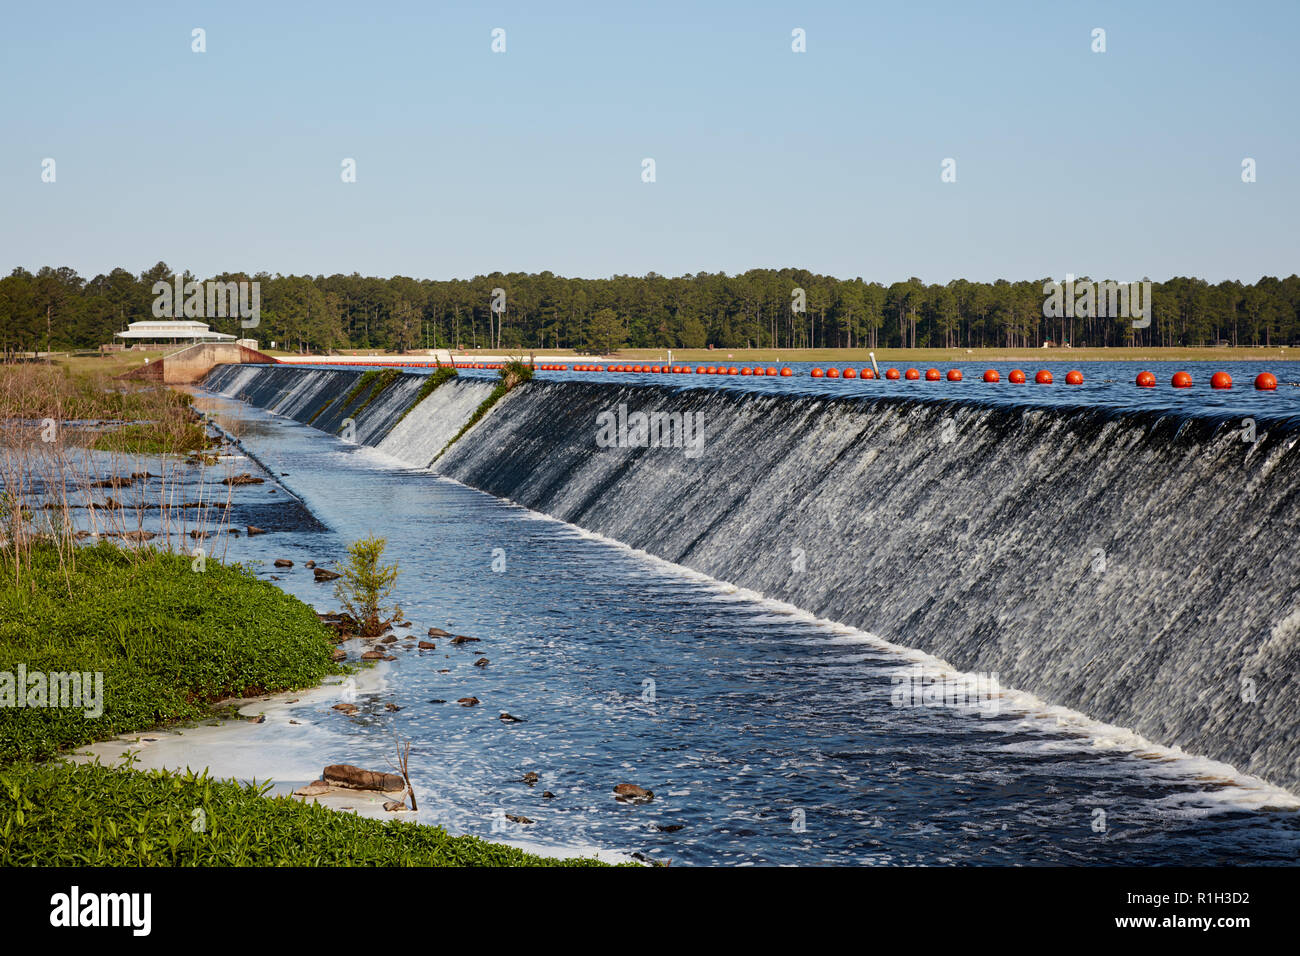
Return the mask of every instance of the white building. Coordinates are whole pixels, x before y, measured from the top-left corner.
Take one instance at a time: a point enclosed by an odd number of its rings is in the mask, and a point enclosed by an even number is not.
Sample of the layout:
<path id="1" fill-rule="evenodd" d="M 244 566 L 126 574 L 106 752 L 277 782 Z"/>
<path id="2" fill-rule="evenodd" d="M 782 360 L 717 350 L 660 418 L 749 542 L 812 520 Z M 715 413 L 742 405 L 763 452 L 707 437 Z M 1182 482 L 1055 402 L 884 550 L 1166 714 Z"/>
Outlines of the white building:
<path id="1" fill-rule="evenodd" d="M 188 320 L 149 320 L 129 323 L 128 331 L 114 333 L 115 338 L 124 340 L 128 346 L 147 342 L 168 344 L 235 341 L 237 337 L 233 335 L 211 331 L 206 323 Z"/>

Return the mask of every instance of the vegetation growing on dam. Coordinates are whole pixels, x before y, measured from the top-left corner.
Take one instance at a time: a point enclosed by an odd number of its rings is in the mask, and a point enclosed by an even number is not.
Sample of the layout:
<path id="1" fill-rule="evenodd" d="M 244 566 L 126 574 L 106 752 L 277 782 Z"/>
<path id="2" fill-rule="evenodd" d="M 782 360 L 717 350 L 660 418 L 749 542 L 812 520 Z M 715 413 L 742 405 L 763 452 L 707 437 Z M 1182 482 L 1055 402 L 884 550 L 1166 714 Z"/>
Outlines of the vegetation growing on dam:
<path id="1" fill-rule="evenodd" d="M 532 365 L 517 360 L 513 360 L 504 364 L 499 372 L 500 380 L 489 394 L 455 435 L 448 441 L 446 446 L 434 457 L 433 461 L 437 460 L 457 441 L 485 416 L 492 407 L 511 390 L 532 379 L 534 372 Z"/>
<path id="2" fill-rule="evenodd" d="M 209 716 L 208 704 L 225 697 L 245 696 L 314 685 L 338 669 L 331 661 L 329 634 L 310 607 L 237 566 L 225 566 L 209 558 L 200 571 L 191 557 L 107 544 L 75 549 L 75 563 L 49 542 L 34 544 L 25 567 L 16 570 L 6 559 L 0 589 L 0 673 L 57 673 L 102 674 L 102 716 L 86 717 L 87 707 L 0 707 L 0 763 L 22 758 L 46 759 L 69 747 L 170 722 Z"/>
<path id="3" fill-rule="evenodd" d="M 401 372 L 396 369 L 391 368 L 379 370 L 371 370 L 363 373 L 353 388 L 349 391 L 344 400 L 344 407 L 349 406 L 360 397 L 364 395 L 359 406 L 352 411 L 353 416 L 358 415 L 385 390 L 398 380 Z"/>
<path id="4" fill-rule="evenodd" d="M 26 763 L 0 769 L 0 866 L 602 866 L 592 859 L 549 859 L 468 836 L 452 837 L 439 827 L 366 819 L 286 797 L 267 798 L 268 786 L 214 780 L 205 774 L 132 771 L 124 768 L 59 763 L 40 766 Z"/>
<path id="5" fill-rule="evenodd" d="M 402 413 L 394 424 L 400 423 L 409 413 L 444 383 L 458 377 L 458 372 L 454 366 L 439 366 L 435 371 L 427 376 L 414 400 Z"/>

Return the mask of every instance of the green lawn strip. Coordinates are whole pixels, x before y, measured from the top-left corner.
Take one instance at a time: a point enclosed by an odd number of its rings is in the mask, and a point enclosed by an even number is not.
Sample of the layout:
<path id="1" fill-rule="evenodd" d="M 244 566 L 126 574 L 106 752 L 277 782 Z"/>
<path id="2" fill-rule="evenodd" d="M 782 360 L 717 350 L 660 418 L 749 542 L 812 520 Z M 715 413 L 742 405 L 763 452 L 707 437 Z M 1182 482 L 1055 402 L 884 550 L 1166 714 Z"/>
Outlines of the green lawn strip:
<path id="1" fill-rule="evenodd" d="M 264 786 L 214 780 L 205 774 L 131 770 L 97 765 L 20 763 L 0 769 L 0 866 L 600 866 L 591 859 L 550 859 L 468 836 L 452 837 L 441 828 L 407 822 L 368 819 L 286 797 L 267 798 Z"/>

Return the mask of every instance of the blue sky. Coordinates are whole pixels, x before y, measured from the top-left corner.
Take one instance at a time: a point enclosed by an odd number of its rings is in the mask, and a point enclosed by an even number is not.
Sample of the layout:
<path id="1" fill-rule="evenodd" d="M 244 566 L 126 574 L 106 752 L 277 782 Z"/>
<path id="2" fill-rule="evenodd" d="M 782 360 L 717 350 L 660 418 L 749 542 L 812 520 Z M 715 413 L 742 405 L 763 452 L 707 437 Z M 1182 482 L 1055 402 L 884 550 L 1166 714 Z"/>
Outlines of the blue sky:
<path id="1" fill-rule="evenodd" d="M 159 260 L 204 275 L 230 270 L 449 278 L 516 269 L 593 277 L 791 266 L 888 282 L 916 275 L 929 282 L 1074 274 L 1131 278 L 1197 274 L 1213 280 L 1292 274 L 1300 265 L 1300 133 L 1295 96 L 1300 86 L 1300 3 L 1176 3 L 584 3 L 319 3 L 26 4 L 9 8 L 0 48 L 0 95 L 5 99 L 0 155 L 0 269 L 68 264 L 87 276 L 120 265 L 137 272 Z M 191 53 L 191 28 L 206 29 L 207 53 Z M 1256 159 L 1258 182 L 1241 182 L 1242 158 Z M 357 183 L 340 182 L 345 157 L 357 160 Z M 806 30 L 807 53 L 791 52 L 791 30 Z M 940 182 L 941 162 L 956 159 L 957 182 Z M 494 27 L 506 29 L 506 53 L 490 51 Z M 1091 52 L 1093 28 L 1106 29 L 1106 53 Z M 43 158 L 55 158 L 57 182 L 41 182 Z M 644 157 L 656 160 L 656 183 L 641 182 Z"/>

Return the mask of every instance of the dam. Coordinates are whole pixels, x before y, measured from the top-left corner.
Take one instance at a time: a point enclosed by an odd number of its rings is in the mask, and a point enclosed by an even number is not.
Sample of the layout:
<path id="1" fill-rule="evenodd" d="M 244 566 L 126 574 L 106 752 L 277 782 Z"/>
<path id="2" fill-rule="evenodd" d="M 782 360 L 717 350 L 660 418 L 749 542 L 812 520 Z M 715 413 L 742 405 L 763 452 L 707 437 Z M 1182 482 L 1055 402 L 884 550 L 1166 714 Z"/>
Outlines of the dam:
<path id="1" fill-rule="evenodd" d="M 427 509 L 435 536 L 462 522 L 438 499 L 457 495 L 450 482 L 640 554 L 734 589 L 697 606 L 695 627 L 664 611 L 674 643 L 685 626 L 718 657 L 705 673 L 753 651 L 752 622 L 830 621 L 829 646 L 873 638 L 1031 698 L 1048 714 L 1066 708 L 1110 729 L 1090 732 L 1080 767 L 1094 766 L 1098 739 L 1139 739 L 1216 762 L 1294 793 L 1300 790 L 1300 745 L 1296 727 L 1300 634 L 1300 559 L 1293 545 L 1300 520 L 1300 461 L 1295 416 L 1257 414 L 1247 442 L 1238 417 L 1220 409 L 1176 414 L 1169 410 L 876 396 L 846 389 L 817 393 L 622 381 L 531 380 L 503 397 L 456 439 L 496 386 L 495 377 L 462 374 L 427 391 L 425 375 L 396 372 L 366 388 L 357 369 L 226 366 L 212 370 L 202 387 L 216 396 L 296 423 L 293 441 L 316 456 L 361 463 L 413 521 Z M 835 686 L 845 702 L 805 717 L 810 735 L 842 733 L 842 706 L 881 710 L 866 722 L 883 750 L 916 711 L 897 709 L 902 660 L 881 676 L 827 670 L 802 691 L 826 705 L 826 688 Z M 598 416 L 619 409 L 675 413 L 704 422 L 705 443 L 695 458 L 680 448 L 597 442 Z M 777 679 L 771 662 L 752 661 L 743 675 L 727 672 L 723 693 Z M 744 597 L 782 609 L 720 626 L 719 610 Z M 325 479 L 302 497 L 314 511 L 329 511 L 338 493 Z M 628 596 L 605 593 L 608 604 L 581 604 L 588 619 L 601 619 Z M 964 734 L 991 729 L 977 706 L 967 710 Z M 1036 773 L 1019 763 L 987 771 L 1002 780 Z M 984 747 L 967 741 L 945 757 L 959 765 Z M 767 689 L 796 712 L 804 710 L 779 682 Z M 371 529 L 358 518 L 339 517 L 341 534 Z M 640 680 L 631 662 L 609 660 L 633 684 Z M 1138 743 L 1134 752 L 1146 765 L 1166 762 Z M 1295 814 L 1285 814 L 1284 832 L 1295 837 Z M 457 497 L 471 516 L 485 507 Z M 624 590 L 646 583 L 635 577 L 619 582 Z M 601 639 L 580 652 L 603 654 Z"/>

